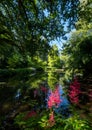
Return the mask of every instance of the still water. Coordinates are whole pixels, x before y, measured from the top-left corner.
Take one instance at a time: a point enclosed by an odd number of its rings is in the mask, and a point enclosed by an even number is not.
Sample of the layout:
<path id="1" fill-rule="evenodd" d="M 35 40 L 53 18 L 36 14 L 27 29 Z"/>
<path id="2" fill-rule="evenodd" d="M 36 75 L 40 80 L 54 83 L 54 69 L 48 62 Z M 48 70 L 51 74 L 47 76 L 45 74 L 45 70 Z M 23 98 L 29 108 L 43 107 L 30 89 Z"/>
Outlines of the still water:
<path id="1" fill-rule="evenodd" d="M 68 85 L 64 86 L 62 84 L 61 79 L 62 75 L 54 72 L 43 73 L 39 72 L 41 73 L 36 73 L 21 75 L 22 74 L 16 75 L 14 75 L 9 77 L 5 77 L 1 78 L 0 85 L 0 129 L 2 130 L 15 129 L 13 128 L 12 127 L 13 121 L 14 119 L 19 113 L 27 111 L 38 111 L 42 112 L 44 110 L 48 109 L 48 105 L 47 102 L 51 91 L 53 91 L 58 85 L 61 102 L 62 103 L 59 103 L 58 107 L 53 107 L 53 109 L 55 113 L 59 113 L 63 118 L 67 118 L 73 115 L 73 113 L 80 113 L 78 114 L 84 117 L 82 118 L 87 118 L 91 121 L 91 117 L 89 116 L 91 112 L 90 109 L 86 115 L 86 111 L 88 110 L 84 109 L 83 104 L 82 107 L 77 106 L 75 109 L 73 105 L 73 109 L 74 108 L 72 112 L 71 110 L 72 106 L 67 95 L 67 91 Z"/>

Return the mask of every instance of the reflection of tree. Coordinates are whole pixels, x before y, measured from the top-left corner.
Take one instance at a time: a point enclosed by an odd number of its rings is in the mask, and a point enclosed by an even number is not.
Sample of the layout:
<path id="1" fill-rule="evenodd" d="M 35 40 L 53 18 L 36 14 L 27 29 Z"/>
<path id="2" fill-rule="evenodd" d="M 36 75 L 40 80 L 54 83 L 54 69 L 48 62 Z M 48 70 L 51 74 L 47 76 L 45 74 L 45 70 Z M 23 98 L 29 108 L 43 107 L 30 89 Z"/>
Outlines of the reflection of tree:
<path id="1" fill-rule="evenodd" d="M 8 111 L 12 106 L 14 100 L 14 96 L 16 92 L 16 88 L 12 87 L 7 87 L 9 86 L 5 87 L 1 86 L 3 87 L 0 87 L 0 115 L 7 113 Z"/>
<path id="2" fill-rule="evenodd" d="M 54 89 L 55 86 L 58 82 L 59 75 L 57 73 L 50 71 L 48 74 L 48 81 L 47 81 L 50 88 L 53 89 Z"/>
<path id="3" fill-rule="evenodd" d="M 39 72 L 33 75 L 34 76 L 29 76 L 29 80 L 28 78 L 27 83 L 29 86 L 29 88 L 39 88 L 39 85 L 44 82 L 46 82 L 46 74 L 44 72 L 44 74 L 40 72 L 39 74 Z"/>

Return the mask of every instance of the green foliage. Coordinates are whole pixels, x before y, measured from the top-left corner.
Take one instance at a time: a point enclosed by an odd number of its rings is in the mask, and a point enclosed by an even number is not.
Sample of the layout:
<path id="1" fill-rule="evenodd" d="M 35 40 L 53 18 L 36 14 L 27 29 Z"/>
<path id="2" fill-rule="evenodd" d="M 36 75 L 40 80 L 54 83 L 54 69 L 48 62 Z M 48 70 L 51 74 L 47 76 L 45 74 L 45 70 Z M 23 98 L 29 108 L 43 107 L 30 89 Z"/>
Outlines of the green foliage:
<path id="1" fill-rule="evenodd" d="M 45 0 L 47 1 L 41 0 L 42 1 L 34 0 L 31 1 L 27 0 L 23 1 L 21 0 L 17 1 L 17 0 L 14 1 L 10 0 L 3 0 L 0 4 L 0 19 L 1 17 L 0 24 L 0 68 L 7 68 L 7 66 L 13 68 L 29 67 L 34 64 L 36 65 L 36 62 L 32 63 L 35 56 L 36 56 L 43 62 L 47 60 L 47 56 L 49 51 L 51 48 L 49 44 L 50 41 L 60 37 L 65 34 L 64 29 L 64 22 L 68 20 L 70 25 L 75 23 L 72 22 L 76 21 L 76 15 L 78 10 L 77 8 L 79 4 L 79 1 L 75 0 L 73 3 L 71 0 L 66 1 L 66 2 L 58 0 L 56 1 L 51 1 Z M 55 57 L 54 59 L 54 65 L 57 67 L 59 64 L 59 59 L 55 60 Z M 32 58 L 29 60 L 28 56 Z M 43 63 L 40 64 L 39 60 L 38 62 L 41 66 L 42 64 Z M 57 62 L 58 60 L 58 64 L 55 64 Z M 71 26 L 69 27 L 67 28 L 71 28 Z"/>
<path id="2" fill-rule="evenodd" d="M 83 22 L 84 24 L 84 20 L 86 24 L 91 23 L 92 21 L 92 0 L 86 0 L 82 1 L 80 0 L 81 1 L 80 4 L 79 8 L 80 6 L 79 17 Z"/>
<path id="3" fill-rule="evenodd" d="M 48 119 L 49 121 L 49 114 L 47 110 L 46 112 L 44 111 L 42 115 L 35 118 L 33 117 L 28 118 L 30 119 L 24 120 L 25 114 L 26 113 L 20 113 L 15 119 L 15 124 L 18 124 L 20 127 L 21 128 L 24 130 L 26 130 L 32 128 L 34 130 L 36 128 L 38 128 L 38 130 L 42 130 L 40 129 L 45 130 L 45 129 L 52 130 L 91 130 L 91 126 L 89 122 L 85 119 L 85 120 L 80 118 L 79 116 L 75 114 L 76 115 L 73 115 L 70 117 L 66 119 L 59 115 L 60 114 L 55 114 L 55 122 L 54 126 L 50 126 Z"/>
<path id="4" fill-rule="evenodd" d="M 58 82 L 59 76 L 56 72 L 52 71 L 49 71 L 48 76 L 48 82 L 49 88 L 54 89 L 54 88 Z"/>
<path id="5" fill-rule="evenodd" d="M 61 58 L 63 67 L 65 73 L 63 76 L 63 80 L 69 81 L 69 79 L 71 80 L 75 73 L 82 75 L 86 73 L 87 74 L 92 73 L 92 66 L 91 68 L 92 62 L 92 0 L 88 0 L 84 5 L 79 5 L 79 0 L 56 0 L 58 1 L 53 0 L 49 1 L 50 0 L 23 0 L 25 1 L 19 0 L 2 0 L 0 4 L 0 80 L 7 79 L 7 77 L 12 78 L 13 74 L 17 76 L 20 72 L 20 80 L 23 75 L 24 79 L 21 80 L 22 86 L 26 82 L 24 86 L 23 93 L 26 89 L 25 85 L 26 86 L 30 86 L 36 88 L 41 81 L 47 79 L 39 76 L 39 80 L 38 78 L 35 82 L 29 80 L 27 81 L 30 77 L 32 72 L 34 72 L 35 68 L 41 71 L 48 66 L 54 72 L 56 68 L 62 68 L 57 46 L 50 47 L 49 42 L 53 40 L 62 36 L 67 32 L 71 30 L 75 25 L 76 29 L 72 36 L 68 42 L 64 44 Z M 48 117 L 47 113 L 41 117 L 40 115 L 33 117 L 23 120 L 26 113 L 20 113 L 16 116 L 15 120 L 15 124 L 18 124 L 21 130 L 27 130 L 37 128 L 37 130 L 45 129 L 48 125 Z M 62 117 L 57 116 L 55 117 L 56 123 L 53 127 L 47 129 L 64 130 L 62 129 L 69 130 L 90 130 L 89 125 L 86 120 L 82 120 L 75 115 L 66 119 L 62 119 Z M 57 75 L 51 72 L 48 76 L 48 83 L 51 88 L 57 83 Z M 67 28 L 65 32 L 64 26 L 66 22 Z M 76 25 L 74 21 L 78 21 Z M 32 105 L 34 105 L 31 100 Z M 16 85 L 13 82 L 12 84 Z M 28 73 L 28 78 L 27 76 Z"/>
<path id="6" fill-rule="evenodd" d="M 61 59 L 63 63 L 63 66 L 65 74 L 64 75 L 62 79 L 63 81 L 66 80 L 71 80 L 75 74 L 80 76 L 89 75 L 92 73 L 91 65 L 92 63 L 92 10 L 92 0 L 83 0 L 85 1 L 80 1 L 79 9 L 78 20 L 75 24 L 75 28 L 76 30 L 71 33 L 71 37 L 70 38 L 67 42 L 63 44 L 63 50 L 61 55 Z"/>
<path id="7" fill-rule="evenodd" d="M 44 112 L 44 116 L 42 116 L 39 122 L 38 122 L 41 127 L 41 128 L 45 129 L 43 128 L 48 128 L 49 126 L 48 118 L 49 118 L 48 114 L 47 113 L 45 114 Z"/>
<path id="8" fill-rule="evenodd" d="M 88 122 L 85 120 L 80 119 L 77 115 L 75 115 L 69 118 L 65 121 L 66 125 L 65 124 L 64 130 L 69 130 L 67 129 L 75 130 L 79 130 L 77 129 L 84 130 L 90 130 L 91 126 L 89 126 Z"/>
<path id="9" fill-rule="evenodd" d="M 26 112 L 24 113 L 20 113 L 20 114 L 16 116 L 15 121 L 15 123 L 17 126 L 18 124 L 21 130 L 31 130 L 29 129 L 35 130 L 35 128 L 38 128 L 38 130 L 39 130 L 38 125 L 38 122 L 40 117 L 36 117 L 38 116 L 34 117 L 34 116 L 30 117 L 27 119 L 25 119 L 25 117 L 27 113 Z"/>
<path id="10" fill-rule="evenodd" d="M 53 68 L 55 72 L 55 68 L 59 68 L 61 66 L 60 63 L 60 59 L 58 49 L 56 45 L 53 45 L 52 48 L 48 54 L 48 66 L 53 72 Z"/>
<path id="11" fill-rule="evenodd" d="M 82 76 L 86 74 L 87 75 L 91 74 L 92 72 L 91 66 L 92 62 L 92 22 L 89 20 L 92 20 L 91 10 L 92 10 L 91 2 L 90 0 L 88 4 L 88 0 L 87 3 L 82 6 L 84 7 L 81 7 L 81 9 L 80 13 L 81 13 L 81 11 L 85 13 L 85 15 L 82 14 L 79 14 L 79 20 L 76 24 L 76 30 L 73 32 L 72 33 L 70 38 L 68 42 L 67 40 L 67 43 L 64 43 L 63 48 L 62 54 L 61 58 L 64 64 L 65 72 L 65 79 L 68 79 L 69 76 L 70 80 L 74 75 L 75 74 Z M 88 12 L 87 12 L 89 9 L 89 15 L 87 14 Z M 87 16 L 87 17 L 85 16 L 86 14 Z M 88 17 L 90 18 L 87 18 Z"/>
<path id="12" fill-rule="evenodd" d="M 18 53 L 14 53 L 14 55 L 13 53 L 11 57 L 9 57 L 9 58 L 7 62 L 7 63 L 10 69 L 11 68 L 16 68 L 20 66 L 22 66 L 23 61 L 23 57 L 19 54 Z"/>
<path id="13" fill-rule="evenodd" d="M 73 74 L 82 75 L 86 75 L 84 74 L 88 75 L 91 74 L 92 70 L 91 68 L 92 60 L 92 31 L 91 27 L 92 29 L 92 24 L 90 23 L 89 22 L 86 26 L 86 23 L 81 21 L 80 21 L 77 23 L 81 25 L 81 28 L 72 33 L 70 40 L 66 43 L 64 44 L 62 53 L 61 58 L 64 64 L 65 72 L 65 79 L 69 79 L 67 78 L 70 77 L 70 79 L 75 75 Z"/>
<path id="14" fill-rule="evenodd" d="M 90 130 L 91 128 L 90 123 L 89 125 L 88 121 L 80 119 L 77 115 L 72 116 L 66 119 L 62 118 L 62 116 L 60 116 L 59 114 L 55 116 L 55 125 L 53 126 L 54 127 L 49 129 L 54 130 L 80 130 L 78 129 L 83 130 Z"/>

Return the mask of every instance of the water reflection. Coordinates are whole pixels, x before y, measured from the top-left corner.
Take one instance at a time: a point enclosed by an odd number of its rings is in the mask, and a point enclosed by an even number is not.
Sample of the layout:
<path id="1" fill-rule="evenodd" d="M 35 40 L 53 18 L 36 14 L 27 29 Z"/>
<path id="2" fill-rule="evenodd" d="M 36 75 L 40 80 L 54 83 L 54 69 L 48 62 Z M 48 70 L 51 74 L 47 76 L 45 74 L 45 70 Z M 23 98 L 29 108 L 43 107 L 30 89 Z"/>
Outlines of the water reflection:
<path id="1" fill-rule="evenodd" d="M 43 113 L 41 112 L 47 109 L 48 109 L 47 101 L 48 99 L 49 92 L 54 90 L 56 87 L 57 86 L 59 87 L 60 99 L 63 101 L 58 105 L 57 109 L 55 106 L 53 109 L 57 114 L 61 114 L 63 118 L 68 118 L 71 114 L 70 106 L 70 102 L 68 101 L 65 89 L 63 91 L 64 86 L 61 85 L 60 80 L 61 75 L 57 73 L 53 72 L 43 73 L 44 72 L 40 73 L 27 74 L 23 75 L 19 75 L 19 74 L 8 78 L 2 77 L 2 79 L 0 83 L 0 114 L 2 118 L 0 119 L 1 121 L 2 122 L 8 119 L 12 120 L 13 119 L 21 112 L 29 111 L 33 111 Z M 79 114 L 80 114 L 80 111 L 78 107 L 77 110 Z"/>
<path id="2" fill-rule="evenodd" d="M 26 102 L 26 104 L 30 106 L 31 108 L 36 106 L 38 107 L 38 105 L 42 107 L 43 105 L 44 107 L 44 102 L 46 103 L 47 90 L 52 89 L 54 89 L 56 84 L 60 83 L 59 82 L 59 74 L 55 73 L 48 72 L 50 73 L 42 73 L 42 74 L 40 73 L 24 75 L 18 75 L 12 76 L 10 79 L 10 77 L 6 79 L 2 78 L 4 80 L 0 82 L 2 83 L 3 82 L 5 83 L 0 86 L 0 108 L 1 113 L 3 113 L 2 111 L 7 111 L 6 114 L 9 110 L 8 111 L 8 106 L 10 109 L 16 106 L 15 105 L 17 105 L 17 102 L 20 102 L 22 104 Z M 63 93 L 61 92 L 62 90 L 60 89 L 60 93 Z M 65 100 L 65 98 L 63 101 L 64 104 Z M 35 100 L 37 99 L 38 101 Z M 10 106 L 11 104 L 11 108 Z M 61 89 L 61 86 L 60 87 Z M 15 103 L 16 101 L 16 104 Z M 5 109 L 6 107 L 6 110 Z"/>

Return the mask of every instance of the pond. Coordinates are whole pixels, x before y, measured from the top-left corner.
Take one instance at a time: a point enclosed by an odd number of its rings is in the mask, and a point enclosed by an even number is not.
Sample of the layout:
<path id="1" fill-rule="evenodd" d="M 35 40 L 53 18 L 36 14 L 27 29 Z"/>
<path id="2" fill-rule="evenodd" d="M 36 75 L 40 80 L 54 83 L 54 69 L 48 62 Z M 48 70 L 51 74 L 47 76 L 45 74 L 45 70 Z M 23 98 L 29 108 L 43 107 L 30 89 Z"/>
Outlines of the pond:
<path id="1" fill-rule="evenodd" d="M 66 130 L 70 129 L 71 130 L 82 130 L 85 126 L 85 130 L 87 129 L 91 130 L 90 128 L 92 116 L 91 117 L 92 112 L 91 111 L 92 107 L 90 107 L 90 103 L 88 101 L 89 105 L 89 109 L 85 108 L 83 105 L 82 100 L 81 104 L 77 104 L 73 102 L 69 98 L 68 90 L 69 88 L 69 83 L 65 86 L 63 86 L 61 80 L 62 74 L 54 72 L 42 73 L 44 72 L 40 72 L 34 73 L 36 72 L 32 73 L 26 74 L 21 74 L 3 77 L 0 80 L 0 129 L 3 130 L 28 130 L 33 129 L 31 130 L 51 129 L 60 129 L 62 130 L 64 126 Z M 72 121 L 75 119 L 75 122 Z M 66 121 L 68 125 L 66 125 Z M 61 129 L 61 125 L 62 123 L 62 127 Z M 80 96 L 81 101 L 82 99 Z M 51 120 L 50 122 L 48 121 Z M 81 123 L 81 128 L 80 126 Z"/>

